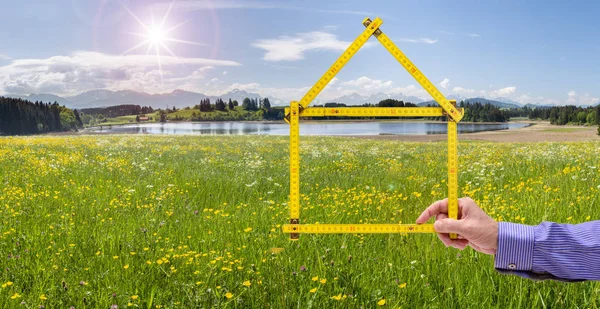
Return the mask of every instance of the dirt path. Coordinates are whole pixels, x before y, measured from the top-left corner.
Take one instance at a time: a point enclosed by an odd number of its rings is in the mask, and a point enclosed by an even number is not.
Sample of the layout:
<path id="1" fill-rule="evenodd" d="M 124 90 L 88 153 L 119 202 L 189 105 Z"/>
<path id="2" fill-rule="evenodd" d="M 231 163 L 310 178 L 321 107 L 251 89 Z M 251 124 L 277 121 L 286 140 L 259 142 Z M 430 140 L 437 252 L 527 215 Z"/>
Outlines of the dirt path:
<path id="1" fill-rule="evenodd" d="M 597 127 L 565 126 L 557 126 L 551 125 L 547 122 L 535 122 L 535 124 L 526 128 L 495 131 L 459 134 L 459 140 L 476 140 L 496 142 L 550 142 L 573 141 L 584 141 L 595 140 L 600 141 L 600 137 L 597 133 Z M 408 141 L 420 142 L 429 141 L 445 141 L 448 137 L 444 134 L 438 135 L 388 135 L 366 136 L 353 136 L 359 138 L 378 139 Z"/>

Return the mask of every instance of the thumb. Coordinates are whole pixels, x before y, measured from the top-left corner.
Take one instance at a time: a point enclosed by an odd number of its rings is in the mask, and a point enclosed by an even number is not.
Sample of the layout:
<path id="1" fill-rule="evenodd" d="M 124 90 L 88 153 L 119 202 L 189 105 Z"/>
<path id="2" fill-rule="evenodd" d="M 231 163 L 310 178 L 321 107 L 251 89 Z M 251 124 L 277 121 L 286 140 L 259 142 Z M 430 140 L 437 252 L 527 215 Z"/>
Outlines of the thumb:
<path id="1" fill-rule="evenodd" d="M 442 220 L 437 220 L 434 224 L 434 228 L 437 233 L 457 233 L 461 234 L 464 230 L 464 221 L 452 219 L 440 219 Z"/>

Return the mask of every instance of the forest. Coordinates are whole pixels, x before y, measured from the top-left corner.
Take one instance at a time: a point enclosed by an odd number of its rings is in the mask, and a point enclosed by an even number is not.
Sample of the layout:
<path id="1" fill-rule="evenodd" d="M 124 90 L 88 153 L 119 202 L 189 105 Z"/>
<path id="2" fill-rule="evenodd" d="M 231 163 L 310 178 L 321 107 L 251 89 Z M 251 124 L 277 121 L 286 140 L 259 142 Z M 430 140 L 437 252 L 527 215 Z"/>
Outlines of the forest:
<path id="1" fill-rule="evenodd" d="M 79 114 L 76 110 L 71 110 L 56 103 L 52 103 L 32 102 L 20 99 L 12 98 L 0 97 L 0 135 L 24 135 L 75 130 L 84 127 Z"/>

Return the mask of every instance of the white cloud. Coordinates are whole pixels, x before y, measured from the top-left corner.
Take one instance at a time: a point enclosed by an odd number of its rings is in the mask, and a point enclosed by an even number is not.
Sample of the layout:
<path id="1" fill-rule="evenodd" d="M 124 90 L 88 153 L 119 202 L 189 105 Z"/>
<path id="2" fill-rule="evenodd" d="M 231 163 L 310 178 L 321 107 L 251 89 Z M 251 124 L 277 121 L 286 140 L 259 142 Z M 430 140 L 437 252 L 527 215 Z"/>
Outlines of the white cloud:
<path id="1" fill-rule="evenodd" d="M 11 60 L 12 58 L 7 55 L 3 54 L 0 54 L 0 60 Z"/>
<path id="2" fill-rule="evenodd" d="M 207 72 L 217 66 L 237 66 L 241 64 L 234 61 L 197 58 L 187 58 L 167 56 L 161 56 L 164 84 L 161 79 L 156 56 L 150 55 L 112 55 L 95 52 L 78 51 L 69 56 L 55 56 L 43 59 L 17 59 L 4 66 L 0 66 L 0 92 L 16 94 L 43 93 L 51 93 L 59 95 L 70 95 L 89 90 L 99 88 L 112 90 L 131 89 L 155 93 L 168 89 L 173 89 L 204 78 Z"/>
<path id="3" fill-rule="evenodd" d="M 337 39 L 336 35 L 321 31 L 314 31 L 306 33 L 299 33 L 294 36 L 281 36 L 276 39 L 263 39 L 252 43 L 253 46 L 267 51 L 262 58 L 267 61 L 295 61 L 304 59 L 306 52 L 326 50 L 337 51 L 344 51 L 352 42 Z M 365 46 L 372 45 L 367 43 Z"/>
<path id="4" fill-rule="evenodd" d="M 434 44 L 439 41 L 437 39 L 423 38 L 414 39 L 406 38 L 401 38 L 397 40 L 397 41 L 413 43 L 421 43 L 430 44 Z"/>
<path id="5" fill-rule="evenodd" d="M 584 95 L 579 95 L 573 90 L 572 90 L 568 92 L 567 97 L 566 104 L 575 105 L 594 105 L 600 102 L 600 98 L 592 96 L 587 93 L 583 94 Z"/>
<path id="6" fill-rule="evenodd" d="M 223 70 L 222 75 L 227 75 L 228 73 L 228 71 L 224 71 Z"/>
<path id="7" fill-rule="evenodd" d="M 509 86 L 511 87 L 507 87 L 495 90 L 487 94 L 489 96 L 493 98 L 500 97 L 508 97 L 514 95 L 516 92 L 516 87 L 514 86 Z"/>
<path id="8" fill-rule="evenodd" d="M 481 37 L 481 35 L 474 33 L 469 33 L 468 36 L 473 37 Z"/>
<path id="9" fill-rule="evenodd" d="M 448 78 L 444 78 L 444 80 L 442 80 L 439 84 L 442 88 L 447 89 L 449 85 L 450 80 Z"/>

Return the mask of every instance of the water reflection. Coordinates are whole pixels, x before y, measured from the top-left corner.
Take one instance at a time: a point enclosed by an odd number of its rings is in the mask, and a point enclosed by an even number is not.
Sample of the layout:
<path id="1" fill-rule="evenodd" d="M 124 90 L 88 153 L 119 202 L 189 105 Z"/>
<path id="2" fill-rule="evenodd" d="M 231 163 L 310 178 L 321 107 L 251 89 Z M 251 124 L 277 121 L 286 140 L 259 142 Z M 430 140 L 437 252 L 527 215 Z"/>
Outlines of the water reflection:
<path id="1" fill-rule="evenodd" d="M 254 134 L 267 135 L 289 135 L 289 125 L 282 123 L 232 122 L 213 122 L 191 123 L 151 123 L 145 124 L 105 127 L 95 132 L 110 133 L 165 134 L 172 134 L 179 135 L 183 134 L 202 135 L 250 135 Z M 306 135 L 418 135 L 447 134 L 447 124 L 443 123 L 409 122 L 362 122 L 324 123 L 302 123 L 300 127 L 301 134 Z M 482 124 L 468 124 L 458 123 L 458 133 L 467 133 L 521 128 L 529 125 L 522 123 Z"/>

